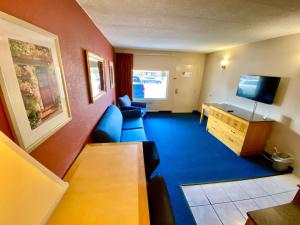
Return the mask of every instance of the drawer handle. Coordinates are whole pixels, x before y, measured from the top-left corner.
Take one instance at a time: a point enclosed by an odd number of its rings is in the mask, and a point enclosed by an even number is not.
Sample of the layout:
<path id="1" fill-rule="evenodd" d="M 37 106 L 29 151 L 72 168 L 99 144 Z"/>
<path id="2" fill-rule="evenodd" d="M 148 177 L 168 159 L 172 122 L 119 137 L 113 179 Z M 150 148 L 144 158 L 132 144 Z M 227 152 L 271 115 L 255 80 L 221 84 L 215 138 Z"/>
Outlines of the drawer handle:
<path id="1" fill-rule="evenodd" d="M 229 139 L 229 141 L 233 142 L 235 141 L 231 138 L 227 138 Z"/>
<path id="2" fill-rule="evenodd" d="M 232 130 L 230 131 L 234 134 L 236 134 L 236 132 Z"/>

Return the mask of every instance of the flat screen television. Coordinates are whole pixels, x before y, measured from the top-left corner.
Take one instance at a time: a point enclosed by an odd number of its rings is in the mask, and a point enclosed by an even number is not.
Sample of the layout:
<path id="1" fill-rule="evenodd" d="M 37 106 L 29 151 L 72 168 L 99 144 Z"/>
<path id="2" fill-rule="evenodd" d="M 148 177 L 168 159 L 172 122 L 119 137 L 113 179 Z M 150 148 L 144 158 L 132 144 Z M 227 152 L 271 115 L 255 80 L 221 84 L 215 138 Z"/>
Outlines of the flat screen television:
<path id="1" fill-rule="evenodd" d="M 240 80 L 237 91 L 236 95 L 242 97 L 250 99 L 255 101 L 264 103 L 269 104 L 273 104 L 274 99 L 279 85 L 280 79 L 280 77 L 265 76 L 255 75 L 241 75 Z"/>

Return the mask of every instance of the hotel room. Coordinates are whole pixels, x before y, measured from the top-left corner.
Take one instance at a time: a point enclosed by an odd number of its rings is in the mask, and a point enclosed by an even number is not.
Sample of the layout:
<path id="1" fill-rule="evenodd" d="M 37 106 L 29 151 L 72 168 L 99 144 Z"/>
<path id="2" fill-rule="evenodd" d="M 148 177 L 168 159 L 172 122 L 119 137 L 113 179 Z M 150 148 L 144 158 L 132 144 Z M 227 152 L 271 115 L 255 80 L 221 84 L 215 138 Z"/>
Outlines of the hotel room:
<path id="1" fill-rule="evenodd" d="M 300 107 L 298 101 L 300 82 L 300 2 L 293 0 L 212 0 L 119 1 L 91 0 L 17 0 L 13 1 L 1 0 L 0 5 L 0 166 L 2 172 L 0 176 L 0 224 L 7 225 L 91 225 L 271 225 L 300 224 Z"/>

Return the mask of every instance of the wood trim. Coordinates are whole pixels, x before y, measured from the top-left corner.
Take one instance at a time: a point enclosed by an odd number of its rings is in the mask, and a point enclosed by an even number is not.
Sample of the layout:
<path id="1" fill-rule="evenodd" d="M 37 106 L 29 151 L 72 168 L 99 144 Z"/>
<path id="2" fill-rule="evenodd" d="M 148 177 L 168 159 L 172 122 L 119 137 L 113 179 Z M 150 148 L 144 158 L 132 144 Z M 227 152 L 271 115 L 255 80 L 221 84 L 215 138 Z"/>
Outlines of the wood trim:
<path id="1" fill-rule="evenodd" d="M 149 221 L 150 221 L 148 205 L 147 186 L 145 170 L 144 161 L 143 151 L 143 147 L 142 143 L 138 143 L 138 147 L 141 154 L 139 154 L 139 199 L 139 210 L 140 208 L 139 217 L 139 224 L 145 224 L 150 225 Z"/>
<path id="2" fill-rule="evenodd" d="M 93 103 L 103 96 L 107 94 L 106 76 L 106 71 L 105 69 L 106 67 L 104 58 L 102 58 L 99 56 L 91 52 L 86 50 L 86 59 L 88 76 L 89 86 L 89 90 L 90 98 Z M 96 60 L 97 60 L 102 63 L 102 67 L 103 79 L 104 90 L 99 93 L 98 95 L 94 96 L 93 97 L 92 82 L 91 77 L 90 64 L 89 59 L 90 57 Z"/>
<path id="3" fill-rule="evenodd" d="M 297 189 L 299 190 L 297 192 L 292 202 L 295 204 L 298 204 L 296 205 L 300 204 L 300 189 Z M 297 186 L 299 187 L 297 188 L 300 188 L 300 185 Z"/>
<path id="4" fill-rule="evenodd" d="M 256 225 L 253 220 L 249 217 L 248 218 L 245 224 L 246 225 Z"/>

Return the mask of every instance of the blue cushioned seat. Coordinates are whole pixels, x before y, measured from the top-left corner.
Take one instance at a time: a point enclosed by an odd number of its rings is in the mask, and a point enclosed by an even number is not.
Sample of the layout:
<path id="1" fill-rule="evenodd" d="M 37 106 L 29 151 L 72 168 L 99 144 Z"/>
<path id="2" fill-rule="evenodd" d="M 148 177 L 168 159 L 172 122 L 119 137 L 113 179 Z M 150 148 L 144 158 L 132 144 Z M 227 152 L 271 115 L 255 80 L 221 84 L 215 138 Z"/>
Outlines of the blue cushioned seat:
<path id="1" fill-rule="evenodd" d="M 103 115 L 95 129 L 93 134 L 93 138 L 94 142 L 100 143 L 117 142 L 132 142 L 147 141 L 146 134 L 145 134 L 142 116 L 140 110 L 128 110 L 121 112 L 119 108 L 114 105 L 110 105 Z"/>
<path id="2" fill-rule="evenodd" d="M 98 143 L 117 142 L 143 142 L 143 148 L 146 177 L 148 181 L 159 163 L 159 158 L 156 147 L 154 142 L 148 141 L 145 133 L 141 111 L 139 110 L 126 110 L 121 112 L 119 108 L 114 105 L 110 105 L 107 109 L 96 127 L 93 134 L 93 138 L 94 142 Z"/>
<path id="3" fill-rule="evenodd" d="M 94 133 L 94 140 L 97 142 L 105 143 L 110 142 L 120 142 L 122 130 L 123 118 L 122 114 L 119 109 L 114 105 L 112 105 L 108 107 L 97 126 L 96 127 Z"/>
<path id="4" fill-rule="evenodd" d="M 144 128 L 143 121 L 143 119 L 141 118 L 129 118 L 123 121 L 123 130 L 128 130 L 133 129 Z"/>
<path id="5" fill-rule="evenodd" d="M 140 110 L 142 117 L 144 117 L 147 111 L 146 103 L 144 102 L 132 102 L 127 94 L 123 96 L 118 98 L 119 106 L 120 104 L 121 111 L 131 110 L 136 109 L 136 110 Z"/>
<path id="6" fill-rule="evenodd" d="M 121 107 L 130 107 L 131 105 L 131 101 L 128 95 L 123 95 L 125 96 L 119 97 L 118 101 L 119 99 L 119 105 L 120 103 Z"/>
<path id="7" fill-rule="evenodd" d="M 123 130 L 122 133 L 121 138 L 121 142 L 138 142 L 147 141 L 146 135 L 144 129 L 132 129 L 130 130 Z"/>

